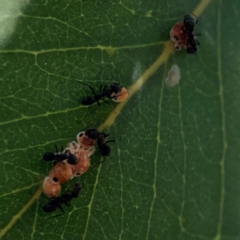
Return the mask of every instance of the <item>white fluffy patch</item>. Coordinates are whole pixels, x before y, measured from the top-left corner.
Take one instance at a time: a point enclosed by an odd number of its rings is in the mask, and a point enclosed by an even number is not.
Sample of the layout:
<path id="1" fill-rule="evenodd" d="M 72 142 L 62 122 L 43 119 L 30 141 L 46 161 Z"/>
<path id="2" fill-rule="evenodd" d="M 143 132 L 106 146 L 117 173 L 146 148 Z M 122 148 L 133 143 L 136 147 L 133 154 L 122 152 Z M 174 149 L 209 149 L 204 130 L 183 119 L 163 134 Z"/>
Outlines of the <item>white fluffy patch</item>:
<path id="1" fill-rule="evenodd" d="M 173 64 L 169 72 L 168 71 L 168 76 L 165 80 L 165 82 L 168 87 L 173 87 L 179 83 L 181 76 L 180 72 L 180 68 L 177 66 L 179 65 Z"/>
<path id="2" fill-rule="evenodd" d="M 17 18 L 21 15 L 20 10 L 27 5 L 30 1 L 31 0 L 0 0 L 0 46 L 4 44 L 4 43 L 13 32 L 16 24 L 15 25 Z"/>
<path id="3" fill-rule="evenodd" d="M 141 79 L 139 79 L 142 75 L 143 74 L 142 67 L 141 63 L 138 61 L 135 63 L 135 65 L 132 75 L 132 82 L 134 82 L 134 83 L 138 80 L 139 87 L 141 87 L 143 83 L 143 80 Z M 141 88 L 140 89 L 141 91 Z"/>

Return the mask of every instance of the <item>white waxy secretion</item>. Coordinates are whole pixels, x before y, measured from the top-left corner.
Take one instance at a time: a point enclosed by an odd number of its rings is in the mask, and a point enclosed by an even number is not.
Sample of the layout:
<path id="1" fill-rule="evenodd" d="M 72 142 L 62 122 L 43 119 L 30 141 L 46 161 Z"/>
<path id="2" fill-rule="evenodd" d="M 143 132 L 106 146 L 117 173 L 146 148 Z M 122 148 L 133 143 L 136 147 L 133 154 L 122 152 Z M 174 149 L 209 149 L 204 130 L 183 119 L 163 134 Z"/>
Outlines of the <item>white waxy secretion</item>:
<path id="1" fill-rule="evenodd" d="M 166 79 L 165 80 L 166 85 L 169 87 L 173 87 L 179 83 L 181 76 L 180 72 L 180 68 L 177 66 L 179 65 L 173 64 L 169 72 L 168 71 L 168 75 Z"/>
<path id="2" fill-rule="evenodd" d="M 17 24 L 16 22 L 18 17 L 21 17 L 22 15 L 23 8 L 31 1 L 29 0 L 0 0 L 0 27 L 1 25 L 0 32 L 0 46 L 3 45 L 10 35 L 14 32 L 14 28 L 15 28 Z M 26 40 L 28 39 L 23 39 Z"/>

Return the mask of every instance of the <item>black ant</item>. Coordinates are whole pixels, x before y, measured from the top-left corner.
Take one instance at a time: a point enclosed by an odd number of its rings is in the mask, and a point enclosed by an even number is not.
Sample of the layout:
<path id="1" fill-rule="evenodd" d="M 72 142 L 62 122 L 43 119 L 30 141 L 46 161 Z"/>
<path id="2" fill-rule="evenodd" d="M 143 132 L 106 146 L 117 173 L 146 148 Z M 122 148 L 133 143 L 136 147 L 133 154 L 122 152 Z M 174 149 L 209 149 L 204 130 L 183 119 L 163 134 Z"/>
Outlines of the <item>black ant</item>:
<path id="1" fill-rule="evenodd" d="M 186 45 L 187 49 L 186 48 L 187 53 L 193 54 L 197 52 L 197 45 L 200 45 L 199 41 L 197 40 L 195 36 L 199 36 L 202 34 L 193 34 L 194 28 L 198 21 L 196 17 L 190 14 L 188 14 L 184 16 L 184 20 L 183 22 L 185 27 L 187 31 L 188 37 Z"/>
<path id="2" fill-rule="evenodd" d="M 60 154 L 56 145 L 55 146 L 56 152 L 55 154 L 51 152 L 47 152 L 43 155 L 43 159 L 46 161 L 53 161 L 55 165 L 57 162 L 61 162 L 67 159 L 67 162 L 72 165 L 73 165 L 77 164 L 78 160 L 77 157 L 68 150 L 63 153 L 63 147 L 61 148 L 61 152 Z"/>
<path id="3" fill-rule="evenodd" d="M 188 14 L 184 16 L 184 20 L 183 22 L 185 27 L 187 31 L 192 33 L 194 30 L 194 28 L 198 21 L 195 16 L 191 15 L 192 14 Z"/>
<path id="4" fill-rule="evenodd" d="M 110 142 L 115 142 L 115 140 L 105 141 L 105 139 L 111 134 L 107 134 L 99 132 L 97 129 L 88 129 L 90 130 L 86 130 L 85 133 L 88 137 L 93 139 L 96 140 L 97 140 L 97 144 L 101 154 L 104 157 L 109 156 L 111 152 L 111 148 L 106 144 Z M 105 161 L 105 159 L 104 159 L 104 161 L 99 162 L 101 163 Z"/>
<path id="5" fill-rule="evenodd" d="M 84 105 L 91 105 L 95 103 L 97 103 L 99 107 L 100 105 L 99 101 L 102 100 L 106 103 L 109 103 L 103 98 L 110 98 L 108 99 L 115 98 L 115 97 L 110 96 L 114 93 L 118 94 L 117 93 L 121 92 L 122 88 L 123 87 L 119 84 L 121 83 L 114 83 L 108 88 L 106 84 L 103 88 L 102 84 L 100 85 L 99 90 L 100 93 L 98 94 L 96 94 L 94 90 L 91 86 L 79 81 L 79 83 L 81 83 L 89 87 L 92 92 L 94 96 L 87 96 L 82 99 L 81 102 Z"/>
<path id="6" fill-rule="evenodd" d="M 46 212 L 54 212 L 58 207 L 62 212 L 63 213 L 53 216 L 54 217 L 60 216 L 64 214 L 64 211 L 61 205 L 61 204 L 65 204 L 66 206 L 70 207 L 70 203 L 73 198 L 77 198 L 81 191 L 81 188 L 79 184 L 77 183 L 72 191 L 72 193 L 70 194 L 62 194 L 61 196 L 57 197 L 51 198 L 50 202 L 42 207 L 43 211 Z"/>
<path id="7" fill-rule="evenodd" d="M 194 36 L 190 31 L 188 34 L 188 38 L 186 46 L 188 47 L 186 49 L 187 53 L 193 54 L 197 52 L 197 45 L 200 45 L 199 41 L 195 38 L 195 34 Z"/>
<path id="8" fill-rule="evenodd" d="M 100 135 L 104 135 L 105 134 L 100 132 L 96 129 L 88 129 L 85 131 L 85 135 L 91 139 L 96 140 L 98 138 L 99 138 Z"/>
<path id="9" fill-rule="evenodd" d="M 96 140 L 97 140 L 97 144 L 99 149 L 102 156 L 105 157 L 109 156 L 111 152 L 111 148 L 106 144 L 110 142 L 115 142 L 115 140 L 105 141 L 105 139 L 111 134 L 106 134 L 102 132 L 100 132 L 96 129 L 89 129 L 85 131 L 85 135 L 91 139 Z M 101 163 L 105 161 L 105 158 L 104 160 L 99 163 Z"/>
<path id="10" fill-rule="evenodd" d="M 103 134 L 102 136 L 101 134 L 97 140 L 98 147 L 102 156 L 103 156 L 104 160 L 99 163 L 103 163 L 105 161 L 105 157 L 109 156 L 111 152 L 111 148 L 106 144 L 110 142 L 115 142 L 115 140 L 104 141 L 106 140 L 104 139 L 110 135 L 108 134 Z"/>

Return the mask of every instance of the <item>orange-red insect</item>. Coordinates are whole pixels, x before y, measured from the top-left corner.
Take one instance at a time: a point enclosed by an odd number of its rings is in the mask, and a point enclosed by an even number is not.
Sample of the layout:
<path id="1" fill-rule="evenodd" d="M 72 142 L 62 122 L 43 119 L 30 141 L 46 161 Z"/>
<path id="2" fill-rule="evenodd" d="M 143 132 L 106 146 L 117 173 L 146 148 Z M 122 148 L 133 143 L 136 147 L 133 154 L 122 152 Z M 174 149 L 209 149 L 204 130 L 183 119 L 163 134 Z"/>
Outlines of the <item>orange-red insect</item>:
<path id="1" fill-rule="evenodd" d="M 188 37 L 188 32 L 185 27 L 183 22 L 177 22 L 172 28 L 170 32 L 170 36 L 171 40 L 175 42 L 174 46 L 175 48 L 175 50 L 181 50 L 184 46 L 184 49 L 187 43 Z"/>
<path id="2" fill-rule="evenodd" d="M 46 177 L 45 178 L 43 184 L 43 192 L 44 192 L 46 196 L 50 198 L 55 197 L 59 195 L 61 191 L 61 187 L 60 183 L 57 178 L 53 177 L 53 178 L 48 176 Z"/>
<path id="3" fill-rule="evenodd" d="M 121 91 L 117 93 L 113 92 L 111 95 L 112 101 L 117 102 L 121 102 L 125 100 L 128 96 L 128 90 L 124 87 L 122 87 Z"/>
<path id="4" fill-rule="evenodd" d="M 50 171 L 48 175 L 45 179 L 43 183 L 43 191 L 49 198 L 56 197 L 60 194 L 61 190 L 61 184 L 68 181 L 74 177 L 79 176 L 85 173 L 89 169 L 90 163 L 90 157 L 95 151 L 94 143 L 95 145 L 95 140 L 91 139 L 85 135 L 85 132 L 82 132 L 77 135 L 78 142 L 73 141 L 69 143 L 66 149 L 72 154 L 73 154 L 76 159 L 76 164 L 69 164 L 67 159 L 56 163 Z"/>
<path id="5" fill-rule="evenodd" d="M 43 183 L 43 190 L 45 194 L 49 197 L 55 197 L 60 194 L 61 188 L 61 184 L 68 181 L 74 177 L 73 168 L 71 168 L 75 165 L 71 165 L 67 163 L 67 161 L 63 162 L 58 162 L 50 171 L 48 175 L 48 177 L 46 177 Z"/>
<path id="6" fill-rule="evenodd" d="M 80 145 L 80 148 L 82 148 L 86 150 L 94 146 L 95 142 L 95 140 L 88 137 L 85 133 L 85 131 L 81 132 L 80 131 L 77 135 L 77 140 Z"/>
<path id="7" fill-rule="evenodd" d="M 74 155 L 78 158 L 78 162 L 76 165 L 72 165 L 73 172 L 74 176 L 78 176 L 85 173 L 88 169 L 90 165 L 90 157 L 95 151 L 95 147 L 93 146 L 86 148 L 81 147 L 81 144 L 78 143 L 74 141 L 73 141 L 69 143 L 68 149 L 69 149 L 71 153 L 76 154 Z"/>
<path id="8" fill-rule="evenodd" d="M 73 167 L 75 176 L 79 176 L 85 173 L 89 169 L 90 165 L 90 157 L 89 157 L 87 152 L 83 150 L 80 151 L 80 156 L 78 164 Z"/>
<path id="9" fill-rule="evenodd" d="M 201 45 L 200 44 L 196 38 L 196 36 L 200 34 L 198 34 L 194 35 L 193 32 L 196 22 L 197 24 L 197 19 L 195 19 L 192 15 L 188 14 L 184 16 L 184 18 L 183 22 L 178 22 L 174 25 L 170 31 L 170 36 L 171 40 L 175 42 L 174 46 L 175 48 L 175 50 L 180 50 L 184 47 L 187 51 L 187 53 L 193 54 L 197 52 L 197 45 Z"/>
<path id="10" fill-rule="evenodd" d="M 56 177 L 59 181 L 61 184 L 66 182 L 73 178 L 73 173 L 72 166 L 74 166 L 75 165 L 71 165 L 66 162 L 59 162 L 50 170 L 49 175 L 51 178 Z"/>

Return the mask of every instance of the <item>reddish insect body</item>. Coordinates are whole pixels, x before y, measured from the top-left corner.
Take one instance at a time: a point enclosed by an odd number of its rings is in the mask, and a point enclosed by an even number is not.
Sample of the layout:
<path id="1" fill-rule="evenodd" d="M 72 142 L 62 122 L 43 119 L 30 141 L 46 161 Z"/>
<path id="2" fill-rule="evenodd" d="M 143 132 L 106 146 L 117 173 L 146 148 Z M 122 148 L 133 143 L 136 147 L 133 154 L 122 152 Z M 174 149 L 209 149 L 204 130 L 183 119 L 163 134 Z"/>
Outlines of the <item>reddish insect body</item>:
<path id="1" fill-rule="evenodd" d="M 186 52 L 192 54 L 197 52 L 197 45 L 201 45 L 200 44 L 196 38 L 196 35 L 193 34 L 194 27 L 197 22 L 197 21 L 193 16 L 188 14 L 184 16 L 184 20 L 183 22 L 179 22 L 174 25 L 170 31 L 170 36 L 171 40 L 175 42 L 174 46 L 175 48 L 175 50 L 180 50 L 183 48 L 184 48 L 188 51 Z"/>
<path id="2" fill-rule="evenodd" d="M 43 190 L 46 196 L 50 198 L 55 197 L 59 195 L 61 191 L 61 187 L 60 183 L 57 178 L 52 178 L 48 176 L 48 177 L 45 178 L 43 184 Z"/>
<path id="3" fill-rule="evenodd" d="M 125 100 L 128 96 L 128 90 L 124 87 L 122 87 L 121 91 L 117 93 L 113 92 L 111 95 L 112 101 L 117 102 L 121 102 Z"/>
<path id="4" fill-rule="evenodd" d="M 78 176 L 85 173 L 88 169 L 90 165 L 90 156 L 95 152 L 94 141 L 86 136 L 85 133 L 86 132 L 80 132 L 77 136 L 78 143 L 74 141 L 71 142 L 68 147 L 68 150 L 77 157 L 78 161 L 79 162 L 75 165 L 72 165 L 73 173 L 74 176 Z M 81 142 L 85 143 L 84 147 L 83 148 L 83 144 Z"/>
<path id="5" fill-rule="evenodd" d="M 84 131 L 77 134 L 77 141 L 79 142 L 74 141 L 70 142 L 64 152 L 69 152 L 69 154 L 61 154 L 62 159 L 59 159 L 62 161 L 55 162 L 55 164 L 45 179 L 43 183 L 43 191 L 49 198 L 56 197 L 60 194 L 61 190 L 61 184 L 66 182 L 73 178 L 81 175 L 88 171 L 90 164 L 90 157 L 95 151 L 94 143 L 98 140 L 90 138 L 86 135 Z M 44 155 L 44 161 L 50 155 L 52 161 L 52 156 L 58 155 L 49 152 Z M 73 160 L 69 165 L 69 155 Z M 66 159 L 64 161 L 64 157 L 62 157 L 66 155 Z"/>
<path id="6" fill-rule="evenodd" d="M 75 167 L 74 165 L 74 172 L 75 176 L 79 176 L 85 173 L 89 169 L 90 163 L 90 157 L 89 157 L 87 152 L 83 150 L 84 151 L 80 151 L 80 158 L 78 163 Z"/>
<path id="7" fill-rule="evenodd" d="M 82 148 L 86 150 L 94 146 L 95 142 L 95 140 L 88 137 L 85 133 L 86 132 L 80 132 L 79 134 L 78 132 L 77 139 L 78 143 L 80 146 Z"/>
<path id="8" fill-rule="evenodd" d="M 188 33 L 185 27 L 183 22 L 177 22 L 172 28 L 170 32 L 170 36 L 171 40 L 175 42 L 175 46 L 174 44 L 175 50 L 180 50 L 184 47 L 185 48 L 187 43 L 188 37 Z"/>
<path id="9" fill-rule="evenodd" d="M 73 174 L 72 165 L 71 165 L 66 162 L 59 162 L 51 169 L 49 173 L 49 177 L 54 178 L 54 177 L 57 178 L 60 183 L 61 184 L 66 182 L 73 178 Z"/>
<path id="10" fill-rule="evenodd" d="M 69 164 L 68 165 L 67 160 L 63 162 L 59 162 L 56 164 L 54 166 L 50 171 L 48 175 L 45 179 L 43 183 L 43 190 L 46 195 L 51 198 L 51 197 L 55 197 L 59 195 L 61 191 L 61 184 L 68 181 L 74 177 L 74 173 L 73 166 L 76 166 L 74 165 Z"/>

